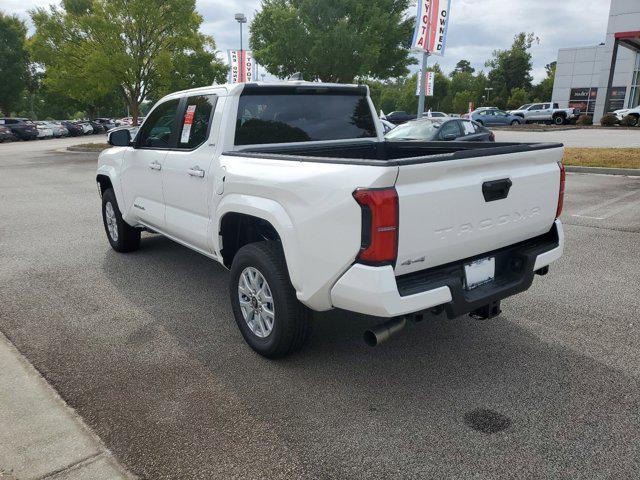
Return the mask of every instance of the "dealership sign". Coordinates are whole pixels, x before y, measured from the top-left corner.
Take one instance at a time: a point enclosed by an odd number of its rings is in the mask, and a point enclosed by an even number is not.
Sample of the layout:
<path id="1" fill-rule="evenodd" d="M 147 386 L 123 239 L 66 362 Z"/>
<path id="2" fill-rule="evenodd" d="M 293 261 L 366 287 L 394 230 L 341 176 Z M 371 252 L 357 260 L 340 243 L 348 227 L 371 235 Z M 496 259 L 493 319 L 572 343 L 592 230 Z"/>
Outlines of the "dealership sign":
<path id="1" fill-rule="evenodd" d="M 425 77 L 425 96 L 433 96 L 434 94 L 435 76 L 435 72 L 430 72 L 428 71 Z M 420 96 L 420 79 L 422 74 L 422 70 L 419 70 L 417 79 L 418 77 L 416 92 L 416 96 Z"/>
<path id="2" fill-rule="evenodd" d="M 446 44 L 450 6 L 450 0 L 419 0 L 417 18 L 411 48 L 417 51 L 427 52 L 433 55 L 443 56 Z"/>
<path id="3" fill-rule="evenodd" d="M 229 66 L 229 73 L 228 77 L 229 83 L 236 83 L 249 82 L 253 81 L 254 75 L 255 63 L 251 51 L 241 50 L 228 50 Z"/>

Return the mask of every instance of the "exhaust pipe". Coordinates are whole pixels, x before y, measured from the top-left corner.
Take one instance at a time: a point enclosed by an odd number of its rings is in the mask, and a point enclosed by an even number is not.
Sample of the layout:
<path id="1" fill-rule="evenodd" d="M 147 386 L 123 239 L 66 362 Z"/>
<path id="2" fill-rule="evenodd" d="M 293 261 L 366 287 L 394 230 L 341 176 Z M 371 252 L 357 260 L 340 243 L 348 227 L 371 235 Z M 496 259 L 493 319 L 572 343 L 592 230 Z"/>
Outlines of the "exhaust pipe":
<path id="1" fill-rule="evenodd" d="M 377 326 L 372 329 L 365 331 L 363 336 L 365 343 L 372 347 L 374 347 L 386 341 L 393 336 L 401 331 L 406 327 L 407 321 L 405 317 L 401 317 L 390 320 Z"/>

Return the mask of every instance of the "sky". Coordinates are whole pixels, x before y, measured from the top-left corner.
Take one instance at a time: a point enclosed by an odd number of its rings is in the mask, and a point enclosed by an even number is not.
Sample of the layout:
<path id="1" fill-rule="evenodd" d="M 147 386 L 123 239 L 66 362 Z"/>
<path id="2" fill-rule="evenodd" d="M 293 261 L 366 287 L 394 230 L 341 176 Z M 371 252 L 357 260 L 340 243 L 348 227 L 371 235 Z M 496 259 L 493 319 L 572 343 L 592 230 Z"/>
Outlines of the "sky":
<path id="1" fill-rule="evenodd" d="M 451 70 L 460 59 L 468 59 L 477 70 L 485 69 L 484 62 L 490 57 L 493 50 L 509 48 L 515 34 L 522 31 L 534 33 L 539 39 L 532 49 L 534 67 L 533 71 L 534 81 L 541 81 L 545 76 L 545 65 L 557 59 L 558 48 L 593 45 L 604 41 L 610 2 L 601 0 L 451 0 L 450 21 L 446 57 L 436 59 L 446 72 Z M 239 25 L 234 19 L 234 14 L 240 12 L 245 13 L 250 23 L 261 4 L 260 0 L 197 0 L 197 9 L 204 19 L 201 29 L 204 33 L 213 36 L 221 53 L 220 57 L 226 59 L 226 49 L 239 48 Z M 0 0 L 0 9 L 7 13 L 14 13 L 28 21 L 28 9 L 60 2 L 45 0 Z M 244 34 L 245 48 L 248 31 L 245 23 Z M 408 14 L 415 14 L 412 9 Z"/>

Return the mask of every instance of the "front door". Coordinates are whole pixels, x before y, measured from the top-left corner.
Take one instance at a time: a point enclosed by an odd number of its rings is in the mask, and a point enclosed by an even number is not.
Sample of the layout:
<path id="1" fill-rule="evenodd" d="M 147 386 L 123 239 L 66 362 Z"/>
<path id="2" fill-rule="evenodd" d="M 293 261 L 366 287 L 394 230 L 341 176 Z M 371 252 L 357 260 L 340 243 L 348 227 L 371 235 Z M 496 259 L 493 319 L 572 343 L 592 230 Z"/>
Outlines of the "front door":
<path id="1" fill-rule="evenodd" d="M 131 223 L 138 221 L 149 226 L 163 229 L 165 225 L 165 211 L 162 184 L 162 174 L 165 158 L 174 136 L 176 115 L 178 110 L 179 99 L 164 102 L 156 106 L 140 128 L 134 147 L 129 147 L 125 154 L 121 178 L 121 182 L 124 199 L 124 204 L 120 208 L 127 220 Z"/>
<path id="2" fill-rule="evenodd" d="M 166 209 L 166 232 L 193 247 L 209 253 L 213 252 L 212 241 L 214 233 L 209 211 L 214 193 L 213 180 L 217 145 L 216 141 L 220 115 L 214 116 L 219 98 L 213 94 L 190 95 L 184 99 L 180 109 L 176 147 L 167 153 L 162 171 L 164 196 Z M 217 109 L 221 113 L 221 103 Z"/>

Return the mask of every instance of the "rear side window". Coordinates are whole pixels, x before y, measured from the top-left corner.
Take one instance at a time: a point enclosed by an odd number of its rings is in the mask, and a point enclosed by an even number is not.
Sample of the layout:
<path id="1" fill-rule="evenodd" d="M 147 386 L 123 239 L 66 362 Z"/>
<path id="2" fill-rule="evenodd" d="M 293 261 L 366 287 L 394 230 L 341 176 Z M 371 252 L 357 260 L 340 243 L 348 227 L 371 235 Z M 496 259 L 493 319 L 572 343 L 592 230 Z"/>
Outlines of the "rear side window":
<path id="1" fill-rule="evenodd" d="M 465 120 L 461 121 L 461 122 L 463 129 L 463 133 L 465 136 L 468 135 L 472 135 L 476 133 L 476 129 L 475 125 L 471 121 Z"/>
<path id="2" fill-rule="evenodd" d="M 179 103 L 178 99 L 167 101 L 157 106 L 151 113 L 140 128 L 138 135 L 138 146 L 142 148 L 162 149 L 169 148 L 172 136 L 174 132 L 175 119 Z"/>
<path id="3" fill-rule="evenodd" d="M 182 149 L 192 149 L 196 148 L 204 143 L 208 136 L 212 119 L 212 114 L 215 109 L 217 98 L 215 95 L 200 95 L 187 97 L 186 104 L 180 123 L 180 128 L 177 148 Z"/>
<path id="4" fill-rule="evenodd" d="M 374 121 L 365 95 L 354 93 L 345 94 L 335 93 L 312 93 L 286 92 L 280 94 L 276 92 L 267 94 L 253 93 L 240 95 L 235 140 L 235 145 L 297 142 L 375 137 L 376 133 Z"/>

